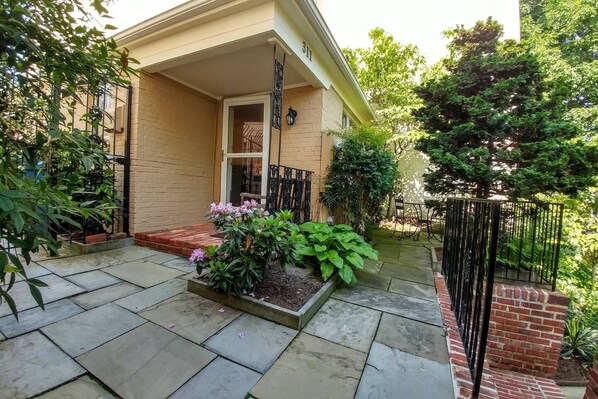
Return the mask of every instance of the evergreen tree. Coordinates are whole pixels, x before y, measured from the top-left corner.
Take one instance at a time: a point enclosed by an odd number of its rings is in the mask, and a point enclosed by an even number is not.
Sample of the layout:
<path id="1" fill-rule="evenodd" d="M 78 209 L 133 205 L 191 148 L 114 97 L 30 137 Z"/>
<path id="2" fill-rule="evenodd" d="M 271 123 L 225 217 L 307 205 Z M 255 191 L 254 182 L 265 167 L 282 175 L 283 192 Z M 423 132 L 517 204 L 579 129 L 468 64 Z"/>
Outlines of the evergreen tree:
<path id="1" fill-rule="evenodd" d="M 550 91 L 537 59 L 520 43 L 510 40 L 501 41 L 502 26 L 490 18 L 467 30 L 462 25 L 445 33 L 451 40 L 449 46 L 450 56 L 442 62 L 447 74 L 437 74 L 417 89 L 425 105 L 415 113 L 429 135 L 418 142 L 417 148 L 429 155 L 432 166 L 425 176 L 426 188 L 430 193 L 472 195 L 481 199 L 503 194 L 515 198 L 531 198 L 538 193 L 560 192 L 571 195 L 594 183 L 598 155 L 595 148 L 582 141 L 578 127 L 562 118 L 565 111 L 563 98 Z"/>

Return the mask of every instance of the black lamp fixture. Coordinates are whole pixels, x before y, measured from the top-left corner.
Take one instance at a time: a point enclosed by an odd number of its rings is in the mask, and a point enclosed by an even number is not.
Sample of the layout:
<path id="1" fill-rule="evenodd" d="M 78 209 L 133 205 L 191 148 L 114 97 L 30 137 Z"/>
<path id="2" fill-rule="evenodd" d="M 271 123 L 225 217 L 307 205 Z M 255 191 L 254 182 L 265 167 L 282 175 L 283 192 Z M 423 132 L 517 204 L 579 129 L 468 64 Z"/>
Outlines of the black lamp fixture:
<path id="1" fill-rule="evenodd" d="M 290 107 L 289 106 L 288 112 L 286 116 L 286 120 L 288 125 L 291 126 L 295 124 L 297 115 L 297 111 L 296 111 Z"/>

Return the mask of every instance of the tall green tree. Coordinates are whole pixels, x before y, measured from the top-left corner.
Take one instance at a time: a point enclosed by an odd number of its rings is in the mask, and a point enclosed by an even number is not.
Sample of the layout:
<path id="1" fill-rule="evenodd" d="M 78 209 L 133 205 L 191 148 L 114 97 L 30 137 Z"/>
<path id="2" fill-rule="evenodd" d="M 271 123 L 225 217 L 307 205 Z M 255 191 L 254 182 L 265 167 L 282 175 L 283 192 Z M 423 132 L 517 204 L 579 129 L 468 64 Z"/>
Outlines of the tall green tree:
<path id="1" fill-rule="evenodd" d="M 71 115 L 67 117 L 67 111 L 85 102 L 85 96 L 96 94 L 106 83 L 125 84 L 130 70 L 127 51 L 118 49 L 114 40 L 106 39 L 102 31 L 91 26 L 94 17 L 80 0 L 4 0 L 0 10 L 0 302 L 5 301 L 17 316 L 17 307 L 9 293 L 18 275 L 28 284 L 32 295 L 39 305 L 43 307 L 42 295 L 38 287 L 45 286 L 40 280 L 28 278 L 25 266 L 42 244 L 57 250 L 54 227 L 68 225 L 79 227 L 81 220 L 107 221 L 112 204 L 109 198 L 104 202 L 78 200 L 85 189 L 82 175 L 90 169 L 103 169 L 107 159 L 97 140 L 89 139 L 90 132 L 83 132 L 74 128 Z M 83 115 L 84 122 L 93 129 L 101 123 L 100 110 Z M 104 0 L 92 0 L 91 5 L 95 13 L 103 16 L 107 13 Z M 61 164 L 67 163 L 68 170 L 60 169 Z"/>
<path id="2" fill-rule="evenodd" d="M 562 98 L 565 109 L 564 118 L 576 125 L 587 142 L 598 146 L 598 2 L 591 0 L 521 0 L 521 30 L 522 38 L 539 61 L 541 69 L 551 84 L 551 96 Z M 558 288 L 572 298 L 572 308 L 578 311 L 598 328 L 598 244 L 598 188 L 594 186 L 585 190 L 576 198 L 557 197 L 548 199 L 565 202 L 565 216 L 563 234 L 563 247 L 559 270 Z"/>
<path id="3" fill-rule="evenodd" d="M 436 74 L 417 89 L 425 105 L 414 113 L 429 135 L 418 142 L 417 148 L 428 155 L 432 164 L 431 170 L 425 176 L 426 188 L 431 193 L 472 195 L 481 198 L 488 198 L 495 195 L 505 195 L 515 198 L 530 198 L 539 193 L 559 192 L 572 195 L 594 183 L 598 155 L 595 149 L 584 142 L 576 125 L 564 120 L 565 104 L 562 97 L 553 95 L 537 60 L 525 45 L 511 40 L 501 41 L 502 26 L 489 18 L 486 22 L 479 21 L 471 30 L 460 26 L 445 33 L 451 40 L 449 46 L 450 56 L 442 61 L 447 74 Z"/>
<path id="4" fill-rule="evenodd" d="M 403 45 L 399 42 L 394 40 L 393 36 L 381 28 L 374 28 L 368 33 L 372 43 L 370 48 L 343 49 L 344 54 L 378 117 L 379 126 L 388 131 L 394 152 L 399 156 L 412 145 L 419 132 L 419 124 L 412 115 L 412 111 L 422 105 L 421 101 L 414 92 L 418 77 L 425 67 L 425 60 L 415 45 L 411 44 Z"/>
<path id="5" fill-rule="evenodd" d="M 530 52 L 536 56 L 540 63 L 541 68 L 551 83 L 553 94 L 564 98 L 566 110 L 565 118 L 577 124 L 588 137 L 595 138 L 598 131 L 598 2 L 591 0 L 521 0 L 521 38 L 529 44 Z"/>

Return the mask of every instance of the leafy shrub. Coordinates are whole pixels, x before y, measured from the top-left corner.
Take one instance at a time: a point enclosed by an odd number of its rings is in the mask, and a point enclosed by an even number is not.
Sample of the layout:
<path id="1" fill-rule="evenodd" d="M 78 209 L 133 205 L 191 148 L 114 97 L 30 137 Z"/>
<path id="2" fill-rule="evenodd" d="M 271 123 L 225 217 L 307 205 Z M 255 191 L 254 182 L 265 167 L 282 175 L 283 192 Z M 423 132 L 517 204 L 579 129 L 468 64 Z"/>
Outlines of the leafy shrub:
<path id="1" fill-rule="evenodd" d="M 565 357 L 573 355 L 578 355 L 586 362 L 591 364 L 595 358 L 598 351 L 598 329 L 587 323 L 581 315 L 575 314 L 570 314 L 568 319 L 565 324 L 565 332 L 563 340 L 563 345 L 561 351 L 561 356 Z"/>
<path id="2" fill-rule="evenodd" d="M 382 203 L 393 188 L 395 180 L 398 175 L 398 166 L 394 154 L 385 147 L 388 137 L 382 132 L 371 127 L 362 126 L 347 132 L 332 132 L 342 138 L 343 142 L 333 149 L 333 158 L 325 183 L 325 191 L 323 195 L 323 202 L 333 210 L 338 210 L 342 216 L 346 218 L 355 231 L 361 234 L 365 232 L 366 224 L 370 222 L 376 223 L 380 220 Z"/>
<path id="3" fill-rule="evenodd" d="M 216 290 L 227 293 L 233 292 L 240 295 L 256 283 L 266 278 L 268 267 L 279 266 L 284 269 L 288 264 L 293 264 L 299 259 L 298 250 L 304 243 L 304 237 L 300 234 L 298 226 L 291 222 L 293 216 L 290 211 L 282 211 L 272 216 L 257 207 L 257 203 L 245 202 L 240 208 L 227 205 L 218 205 L 213 207 L 212 220 L 223 228 L 224 236 L 222 245 L 209 247 L 204 250 L 196 250 L 189 260 L 197 265 L 198 274 L 207 266 L 210 270 L 210 275 L 208 279 L 209 286 Z"/>
<path id="4" fill-rule="evenodd" d="M 362 269 L 364 264 L 363 257 L 370 259 L 377 260 L 377 252 L 347 225 L 338 224 L 340 225 L 331 226 L 321 223 L 310 222 L 300 225 L 300 229 L 304 233 L 307 244 L 298 251 L 301 255 L 315 258 L 319 264 L 323 279 L 328 280 L 333 274 L 336 271 L 344 282 L 348 284 L 355 284 L 357 281 L 353 269 Z"/>

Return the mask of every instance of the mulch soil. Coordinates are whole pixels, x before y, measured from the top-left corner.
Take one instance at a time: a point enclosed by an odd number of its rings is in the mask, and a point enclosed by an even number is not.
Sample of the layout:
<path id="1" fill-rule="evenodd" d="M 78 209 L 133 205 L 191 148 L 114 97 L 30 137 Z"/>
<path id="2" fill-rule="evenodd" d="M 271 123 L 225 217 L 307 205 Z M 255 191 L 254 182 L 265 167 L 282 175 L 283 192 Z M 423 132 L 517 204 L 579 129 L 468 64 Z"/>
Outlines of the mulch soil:
<path id="1" fill-rule="evenodd" d="M 562 385 L 572 385 L 577 382 L 584 384 L 588 382 L 589 372 L 583 365 L 583 360 L 579 357 L 571 357 L 569 358 L 563 358 L 559 359 L 555 380 Z"/>
<path id="2" fill-rule="evenodd" d="M 273 304 L 292 311 L 297 311 L 313 297 L 325 283 L 318 274 L 314 273 L 307 274 L 306 276 L 287 273 L 279 267 L 271 267 L 267 269 L 265 280 L 254 285 L 250 291 L 245 294 L 259 300 Z M 199 278 L 204 281 L 208 281 L 208 275 L 204 274 Z"/>
<path id="3" fill-rule="evenodd" d="M 254 285 L 253 289 L 248 295 L 264 301 L 290 310 L 297 311 L 314 296 L 325 283 L 322 281 L 321 277 L 313 273 L 303 276 L 287 273 L 278 267 L 272 267 L 267 270 L 266 278 L 260 283 Z"/>

